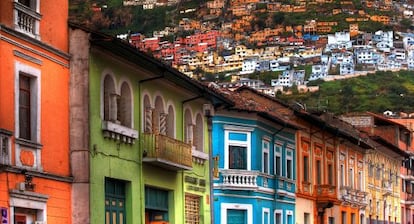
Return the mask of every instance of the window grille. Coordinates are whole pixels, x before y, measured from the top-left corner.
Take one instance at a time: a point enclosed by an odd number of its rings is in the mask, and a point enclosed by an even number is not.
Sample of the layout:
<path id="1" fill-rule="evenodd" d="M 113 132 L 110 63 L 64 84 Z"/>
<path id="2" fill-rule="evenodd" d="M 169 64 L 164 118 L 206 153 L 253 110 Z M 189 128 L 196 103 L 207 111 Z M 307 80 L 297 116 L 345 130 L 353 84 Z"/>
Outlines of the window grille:
<path id="1" fill-rule="evenodd" d="M 199 224 L 200 222 L 200 197 L 187 195 L 185 197 L 185 216 L 186 214 L 185 223 L 188 224 Z"/>

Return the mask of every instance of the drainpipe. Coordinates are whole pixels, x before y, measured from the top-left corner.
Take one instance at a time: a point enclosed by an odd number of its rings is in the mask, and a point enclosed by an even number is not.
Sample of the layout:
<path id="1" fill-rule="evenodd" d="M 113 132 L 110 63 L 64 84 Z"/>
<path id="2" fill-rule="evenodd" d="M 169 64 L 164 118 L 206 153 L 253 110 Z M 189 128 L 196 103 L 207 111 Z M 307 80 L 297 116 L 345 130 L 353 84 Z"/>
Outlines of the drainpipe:
<path id="1" fill-rule="evenodd" d="M 214 193 L 213 184 L 213 178 L 214 178 L 212 174 L 214 166 L 212 154 L 213 150 L 212 149 L 212 140 L 211 142 L 212 136 L 212 118 L 211 114 L 207 114 L 206 116 L 207 118 L 208 133 L 208 137 L 209 157 L 209 170 L 210 190 L 210 217 L 211 223 L 215 223 L 214 220 L 214 208 L 213 204 L 214 198 L 213 191 Z"/>

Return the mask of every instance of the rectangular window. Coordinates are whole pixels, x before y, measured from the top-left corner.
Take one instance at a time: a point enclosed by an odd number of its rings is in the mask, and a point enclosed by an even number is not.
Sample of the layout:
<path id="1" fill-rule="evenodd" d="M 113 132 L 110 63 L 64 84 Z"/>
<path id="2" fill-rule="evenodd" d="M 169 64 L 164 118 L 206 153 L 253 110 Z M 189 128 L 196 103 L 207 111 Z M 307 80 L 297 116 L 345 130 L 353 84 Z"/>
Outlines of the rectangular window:
<path id="1" fill-rule="evenodd" d="M 106 178 L 105 181 L 105 224 L 112 224 L 114 223 L 119 224 L 126 224 L 126 219 L 125 196 L 125 184 L 124 182 L 113 179 Z"/>
<path id="2" fill-rule="evenodd" d="M 333 166 L 332 164 L 328 164 L 328 183 L 331 187 L 332 186 L 334 185 L 333 174 Z"/>
<path id="3" fill-rule="evenodd" d="M 359 171 L 358 174 L 358 190 L 363 190 L 363 178 L 362 171 Z"/>
<path id="4" fill-rule="evenodd" d="M 340 185 L 341 187 L 344 186 L 345 179 L 344 166 L 342 163 L 340 166 Z"/>
<path id="5" fill-rule="evenodd" d="M 308 156 L 304 156 L 303 159 L 303 178 L 304 182 L 309 182 L 309 158 Z"/>
<path id="6" fill-rule="evenodd" d="M 354 176 L 353 169 L 351 168 L 349 169 L 348 180 L 348 186 L 351 186 L 349 187 L 354 188 Z"/>
<path id="7" fill-rule="evenodd" d="M 310 224 L 310 214 L 308 213 L 304 213 L 304 224 Z"/>
<path id="8" fill-rule="evenodd" d="M 286 177 L 289 179 L 293 179 L 293 165 L 292 162 L 293 164 L 292 152 L 293 154 L 292 150 L 287 150 L 286 153 Z"/>
<path id="9" fill-rule="evenodd" d="M 31 92 L 31 78 L 28 76 L 24 75 L 20 75 L 19 78 L 19 137 L 24 139 L 31 140 L 32 140 L 31 125 L 31 97 L 32 99 Z"/>
<path id="10" fill-rule="evenodd" d="M 328 224 L 335 224 L 335 218 L 333 217 L 328 217 Z"/>
<path id="11" fill-rule="evenodd" d="M 373 164 L 369 164 L 369 177 L 373 177 L 373 171 L 374 167 Z"/>
<path id="12" fill-rule="evenodd" d="M 200 197 L 196 196 L 186 195 L 185 198 L 185 219 L 186 224 L 199 224 L 200 222 Z"/>
<path id="13" fill-rule="evenodd" d="M 355 213 L 351 213 L 351 224 L 356 224 L 356 220 Z"/>
<path id="14" fill-rule="evenodd" d="M 270 224 L 270 218 L 269 211 L 271 211 L 267 208 L 263 208 L 263 216 L 262 223 L 265 224 Z"/>
<path id="15" fill-rule="evenodd" d="M 237 169 L 246 170 L 247 168 L 247 148 L 242 146 L 234 146 L 230 145 L 229 148 L 229 169 Z"/>
<path id="16" fill-rule="evenodd" d="M 318 160 L 316 162 L 316 170 L 317 174 L 316 172 L 317 178 L 317 184 L 320 185 L 322 184 L 322 177 L 321 179 L 322 175 L 321 162 L 322 161 Z"/>
<path id="17" fill-rule="evenodd" d="M 262 145 L 263 154 L 262 161 L 263 162 L 262 167 L 262 172 L 265 173 L 269 173 L 269 152 L 270 142 L 266 140 L 263 140 Z"/>
<path id="18" fill-rule="evenodd" d="M 341 224 L 346 224 L 346 212 L 342 211 L 341 214 Z"/>
<path id="19" fill-rule="evenodd" d="M 275 149 L 275 175 L 280 176 L 281 176 L 281 158 L 280 149 L 281 148 L 277 147 Z"/>
<path id="20" fill-rule="evenodd" d="M 282 213 L 280 212 L 276 212 L 275 215 L 275 224 L 282 224 Z"/>
<path id="21" fill-rule="evenodd" d="M 247 223 L 247 210 L 229 209 L 227 209 L 227 223 L 230 224 Z"/>

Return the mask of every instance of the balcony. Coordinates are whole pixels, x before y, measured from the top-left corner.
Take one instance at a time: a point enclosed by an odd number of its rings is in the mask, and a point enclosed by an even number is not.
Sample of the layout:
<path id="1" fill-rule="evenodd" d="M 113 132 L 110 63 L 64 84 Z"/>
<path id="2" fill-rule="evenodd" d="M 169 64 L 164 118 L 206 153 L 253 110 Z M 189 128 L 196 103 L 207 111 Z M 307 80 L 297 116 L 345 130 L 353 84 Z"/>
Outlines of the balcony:
<path id="1" fill-rule="evenodd" d="M 15 16 L 14 14 L 15 29 L 30 36 L 34 38 L 39 39 L 39 27 L 41 16 L 39 13 L 32 9 L 18 2 L 14 2 L 14 8 Z"/>
<path id="2" fill-rule="evenodd" d="M 281 197 L 288 196 L 294 197 L 295 187 L 295 182 L 294 180 L 283 177 L 277 177 L 276 180 L 276 192 L 278 196 L 283 196 Z"/>
<path id="3" fill-rule="evenodd" d="M 326 185 L 314 185 L 314 194 L 316 197 L 318 202 L 331 202 L 337 200 L 336 195 L 336 188 L 334 187 L 336 186 L 324 184 Z"/>
<path id="4" fill-rule="evenodd" d="M 222 188 L 234 190 L 254 190 L 258 188 L 257 180 L 258 178 L 258 172 L 256 171 L 240 170 L 233 170 L 227 169 L 229 170 L 221 170 L 222 183 L 220 184 Z"/>
<path id="5" fill-rule="evenodd" d="M 342 186 L 340 189 L 342 201 L 349 204 L 360 207 L 365 207 L 367 204 L 367 200 L 366 198 L 367 192 L 356 189 L 346 186 Z"/>
<path id="6" fill-rule="evenodd" d="M 192 170 L 192 149 L 191 145 L 185 143 L 179 140 L 174 139 L 164 135 L 148 133 L 142 133 L 141 136 L 141 147 L 144 153 L 143 158 L 143 162 L 149 163 L 153 165 L 159 166 L 171 170 Z"/>
<path id="7" fill-rule="evenodd" d="M 393 192 L 392 186 L 391 182 L 387 180 L 383 180 L 382 183 L 382 193 L 384 196 L 391 195 Z"/>

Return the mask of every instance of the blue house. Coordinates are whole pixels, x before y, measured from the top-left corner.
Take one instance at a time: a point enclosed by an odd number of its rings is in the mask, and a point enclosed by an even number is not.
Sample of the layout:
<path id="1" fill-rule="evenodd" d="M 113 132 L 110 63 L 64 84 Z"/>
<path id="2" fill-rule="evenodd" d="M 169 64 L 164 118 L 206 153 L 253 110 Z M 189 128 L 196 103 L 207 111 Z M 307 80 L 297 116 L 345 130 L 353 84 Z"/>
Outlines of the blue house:
<path id="1" fill-rule="evenodd" d="M 296 124 L 284 118 L 283 113 L 290 113 L 287 108 L 271 100 L 267 96 L 247 87 L 241 87 L 234 91 L 221 89 L 220 92 L 234 103 L 233 107 L 216 110 L 212 120 L 212 156 L 215 161 L 213 187 L 214 223 L 229 224 L 234 223 L 257 224 L 284 223 L 295 224 L 295 196 L 296 162 L 295 153 L 296 149 L 295 138 L 296 129 L 301 128 Z"/>

